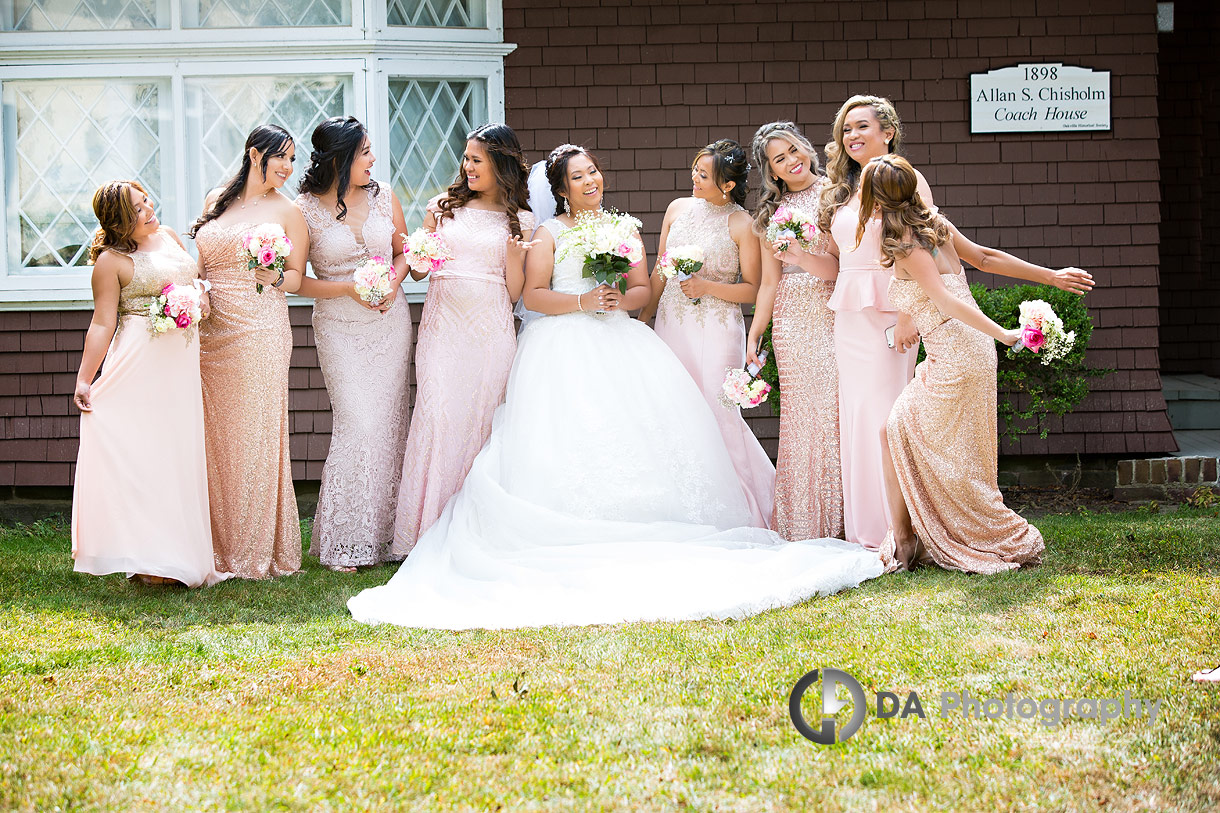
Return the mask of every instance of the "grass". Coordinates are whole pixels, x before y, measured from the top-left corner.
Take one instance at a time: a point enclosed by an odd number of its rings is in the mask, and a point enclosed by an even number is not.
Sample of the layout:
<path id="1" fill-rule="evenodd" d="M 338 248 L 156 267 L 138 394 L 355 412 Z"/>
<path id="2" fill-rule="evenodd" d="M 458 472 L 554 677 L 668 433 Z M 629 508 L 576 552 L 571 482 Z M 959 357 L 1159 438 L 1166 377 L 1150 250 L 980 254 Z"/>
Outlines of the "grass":
<path id="1" fill-rule="evenodd" d="M 1220 510 L 1054 515 L 1037 520 L 1049 541 L 1045 566 L 991 578 L 929 570 L 878 579 L 846 593 L 742 621 L 450 634 L 354 624 L 343 604 L 356 591 L 388 580 L 390 568 L 336 575 L 311 563 L 300 575 L 264 583 L 233 583 L 192 591 L 73 574 L 64 527 L 44 523 L 0 532 L 0 808 L 23 810 L 231 809 L 236 810 L 466 809 L 811 810 L 1208 809 L 1220 806 L 1220 690 L 1190 684 L 1191 672 L 1220 662 Z M 964 690 L 978 696 L 1163 698 L 1161 718 L 1101 722 L 1072 718 L 1050 728 L 1035 721 L 939 717 L 939 692 Z M 864 727 L 847 742 L 821 747 L 799 737 L 787 717 L 787 695 L 800 675 L 817 666 L 844 668 L 863 683 L 870 709 Z M 878 720 L 872 703 L 874 691 L 918 692 L 928 717 Z M 808 719 L 820 717 L 812 690 L 802 706 Z"/>

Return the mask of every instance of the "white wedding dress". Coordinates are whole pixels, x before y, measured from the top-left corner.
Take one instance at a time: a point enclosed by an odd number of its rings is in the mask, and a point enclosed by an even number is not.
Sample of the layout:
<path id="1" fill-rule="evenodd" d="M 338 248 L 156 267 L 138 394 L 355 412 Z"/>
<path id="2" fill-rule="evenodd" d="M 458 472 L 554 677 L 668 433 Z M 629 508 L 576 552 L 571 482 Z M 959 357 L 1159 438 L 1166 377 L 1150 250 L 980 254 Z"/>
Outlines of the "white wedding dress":
<path id="1" fill-rule="evenodd" d="M 650 328 L 621 311 L 599 316 L 588 312 L 536 318 L 521 334 L 503 405 L 497 410 L 490 439 L 476 458 L 463 485 L 387 585 L 363 591 L 347 603 L 357 621 L 443 629 L 500 628 L 741 617 L 852 587 L 883 572 L 878 555 L 841 540 L 824 539 L 787 543 L 772 532 L 751 527 L 746 500 L 708 403 L 680 362 Z M 582 277 L 580 257 L 556 262 L 551 288 L 574 295 L 592 289 L 594 281 Z M 565 226 L 551 219 L 544 224 L 562 247 Z"/>

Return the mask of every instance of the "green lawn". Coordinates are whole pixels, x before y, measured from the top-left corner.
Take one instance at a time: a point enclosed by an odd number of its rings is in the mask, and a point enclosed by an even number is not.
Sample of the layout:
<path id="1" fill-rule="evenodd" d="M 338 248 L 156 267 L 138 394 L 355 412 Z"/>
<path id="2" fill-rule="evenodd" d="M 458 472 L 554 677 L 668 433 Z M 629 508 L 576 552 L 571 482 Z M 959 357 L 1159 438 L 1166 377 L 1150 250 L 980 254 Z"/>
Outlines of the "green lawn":
<path id="1" fill-rule="evenodd" d="M 873 580 L 857 590 L 743 621 L 521 631 L 448 633 L 359 626 L 346 613 L 345 598 L 390 576 L 388 567 L 346 576 L 309 564 L 303 574 L 267 583 L 227 583 L 199 591 L 134 585 L 121 578 L 74 575 L 64 528 L 46 524 L 0 532 L 0 809 L 335 809 L 644 810 L 1213 809 L 1220 805 L 1220 689 L 1191 685 L 1189 674 L 1220 661 L 1220 511 L 1213 507 L 1172 513 L 1073 514 L 1038 519 L 1049 543 L 1045 566 L 992 578 L 927 570 Z M 977 696 L 1136 697 L 1164 699 L 1160 719 L 1068 720 L 1052 728 L 1030 720 L 940 718 L 939 692 L 964 690 Z M 871 705 L 865 726 L 847 742 L 822 747 L 800 737 L 787 719 L 787 696 L 797 679 L 815 666 L 846 669 L 863 683 Z M 876 719 L 871 691 L 918 692 L 929 718 Z M 817 719 L 816 692 L 807 694 L 805 716 Z"/>

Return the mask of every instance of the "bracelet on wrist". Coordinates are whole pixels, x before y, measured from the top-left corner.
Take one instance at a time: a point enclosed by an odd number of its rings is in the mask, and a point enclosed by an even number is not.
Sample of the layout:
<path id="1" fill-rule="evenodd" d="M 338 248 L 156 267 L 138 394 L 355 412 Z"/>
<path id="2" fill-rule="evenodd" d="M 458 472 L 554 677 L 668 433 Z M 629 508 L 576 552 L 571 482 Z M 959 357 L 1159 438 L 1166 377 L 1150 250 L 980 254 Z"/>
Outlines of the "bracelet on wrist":
<path id="1" fill-rule="evenodd" d="M 582 299 L 582 296 L 578 294 L 577 297 L 578 310 L 582 312 L 584 311 Z"/>
<path id="2" fill-rule="evenodd" d="M 279 271 L 279 276 L 276 282 L 272 283 L 272 287 L 280 288 L 284 282 L 285 278 L 285 274 L 282 268 Z"/>

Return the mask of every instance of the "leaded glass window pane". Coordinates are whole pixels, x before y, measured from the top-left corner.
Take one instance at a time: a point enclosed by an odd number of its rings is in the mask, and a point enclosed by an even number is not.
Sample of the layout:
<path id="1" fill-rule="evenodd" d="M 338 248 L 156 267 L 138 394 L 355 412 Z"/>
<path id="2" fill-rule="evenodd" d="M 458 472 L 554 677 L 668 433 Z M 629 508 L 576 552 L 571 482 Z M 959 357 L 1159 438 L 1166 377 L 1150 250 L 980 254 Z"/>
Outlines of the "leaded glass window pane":
<path id="1" fill-rule="evenodd" d="M 161 29 L 169 27 L 169 0 L 0 0 L 0 30 L 21 31 L 129 30 Z"/>
<path id="2" fill-rule="evenodd" d="M 320 122 L 332 116 L 345 114 L 351 92 L 351 76 L 328 75 L 301 76 L 240 77 L 199 77 L 186 80 L 187 114 L 187 148 L 190 195 L 188 210 L 193 213 L 200 209 L 207 192 L 232 176 L 239 167 L 247 134 L 256 126 L 265 123 L 275 124 L 289 131 L 296 143 L 296 172 L 301 173 L 308 164 L 311 132 Z M 294 174 L 282 191 L 294 198 L 299 175 Z"/>
<path id="3" fill-rule="evenodd" d="M 387 0 L 387 17 L 389 25 L 395 26 L 486 28 L 486 0 Z"/>
<path id="4" fill-rule="evenodd" d="M 352 0 L 187 0 L 183 7 L 184 28 L 243 28 L 289 26 L 338 26 L 351 24 Z"/>
<path id="5" fill-rule="evenodd" d="M 87 249 L 96 225 L 92 211 L 92 194 L 101 183 L 114 179 L 138 179 L 158 208 L 163 193 L 161 111 L 169 100 L 167 80 L 103 79 L 99 80 L 37 80 L 4 82 L 4 148 L 11 161 L 9 183 L 16 189 L 9 201 L 7 223 L 10 258 L 15 268 L 57 268 L 87 264 Z"/>
<path id="6" fill-rule="evenodd" d="M 487 109 L 485 80 L 421 80 L 390 76 L 389 85 L 391 183 L 403 206 L 408 227 L 413 228 L 422 221 L 427 200 L 445 189 L 455 178 L 464 149 L 466 133 L 486 121 Z"/>

